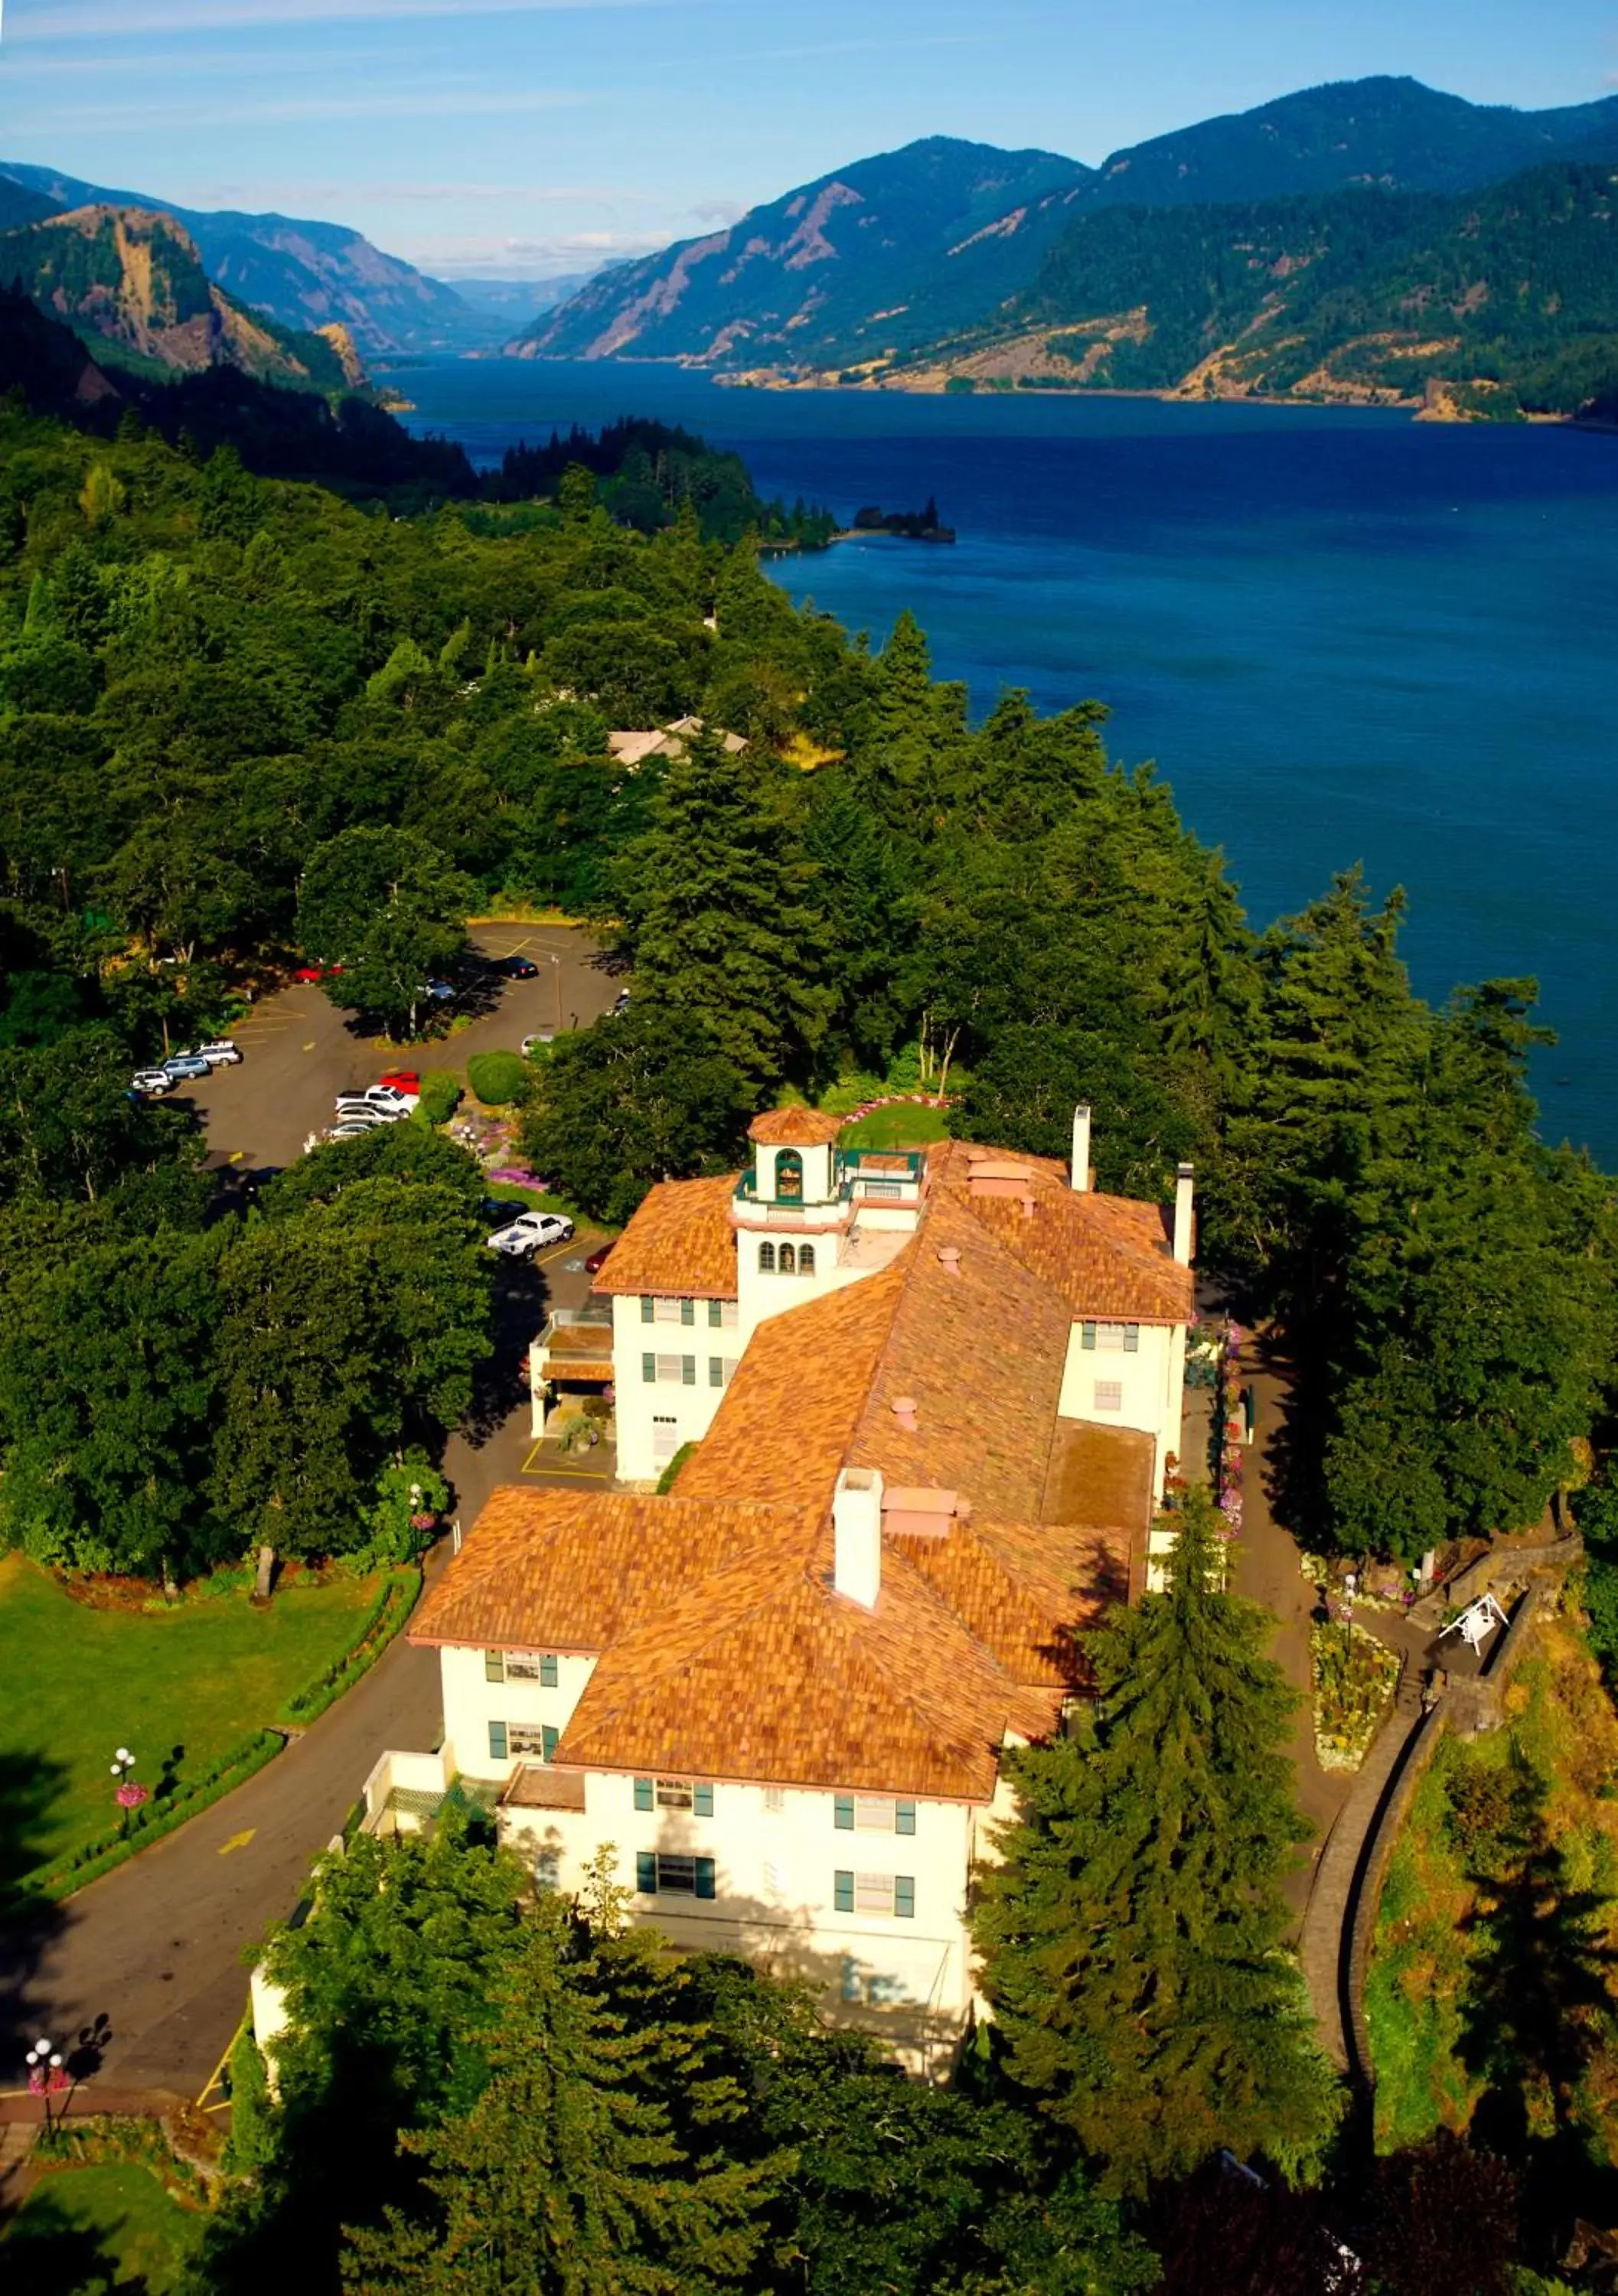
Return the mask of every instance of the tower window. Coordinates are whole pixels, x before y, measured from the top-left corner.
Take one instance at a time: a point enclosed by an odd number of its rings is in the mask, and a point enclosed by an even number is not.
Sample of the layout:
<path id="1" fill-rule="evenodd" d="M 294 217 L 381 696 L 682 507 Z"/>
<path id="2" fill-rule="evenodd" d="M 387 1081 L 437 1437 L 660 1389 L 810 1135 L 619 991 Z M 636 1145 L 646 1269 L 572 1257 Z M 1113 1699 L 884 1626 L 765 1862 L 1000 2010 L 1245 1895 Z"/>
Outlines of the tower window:
<path id="1" fill-rule="evenodd" d="M 759 1245 L 758 1265 L 760 1273 L 774 1273 L 776 1268 L 776 1250 L 772 1242 L 765 1241 Z"/>
<path id="2" fill-rule="evenodd" d="M 796 1259 L 794 1245 L 784 1242 L 778 1249 L 777 1261 L 779 1271 L 784 1274 L 793 1274 L 796 1272 Z"/>
<path id="3" fill-rule="evenodd" d="M 784 1150 L 777 1152 L 775 1166 L 775 1194 L 777 1201 L 801 1202 L 804 1192 L 802 1158 L 796 1151 Z"/>
<path id="4" fill-rule="evenodd" d="M 798 1272 L 802 1275 L 813 1275 L 816 1268 L 816 1253 L 814 1245 L 805 1243 L 799 1247 L 798 1257 Z"/>

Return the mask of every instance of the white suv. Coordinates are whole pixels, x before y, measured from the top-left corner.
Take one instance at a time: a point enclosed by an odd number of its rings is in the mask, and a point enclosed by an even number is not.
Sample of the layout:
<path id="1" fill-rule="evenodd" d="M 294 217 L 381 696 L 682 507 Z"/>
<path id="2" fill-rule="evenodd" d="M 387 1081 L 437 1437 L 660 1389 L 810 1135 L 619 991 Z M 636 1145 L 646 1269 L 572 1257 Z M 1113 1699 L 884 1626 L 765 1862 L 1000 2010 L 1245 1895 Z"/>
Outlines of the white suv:
<path id="1" fill-rule="evenodd" d="M 522 1257 L 547 1245 L 570 1241 L 575 1232 L 572 1221 L 562 1216 L 535 1211 L 520 1212 L 510 1223 L 488 1236 L 488 1247 L 507 1256 Z"/>
<path id="2" fill-rule="evenodd" d="M 383 1120 L 399 1120 L 408 1116 L 418 1103 L 419 1095 L 407 1095 L 390 1086 L 380 1084 L 361 1091 L 337 1095 L 336 1106 L 340 1115 L 368 1111 Z"/>
<path id="3" fill-rule="evenodd" d="M 243 1054 L 233 1040 L 220 1039 L 201 1044 L 196 1049 L 198 1056 L 207 1061 L 211 1068 L 242 1063 Z"/>

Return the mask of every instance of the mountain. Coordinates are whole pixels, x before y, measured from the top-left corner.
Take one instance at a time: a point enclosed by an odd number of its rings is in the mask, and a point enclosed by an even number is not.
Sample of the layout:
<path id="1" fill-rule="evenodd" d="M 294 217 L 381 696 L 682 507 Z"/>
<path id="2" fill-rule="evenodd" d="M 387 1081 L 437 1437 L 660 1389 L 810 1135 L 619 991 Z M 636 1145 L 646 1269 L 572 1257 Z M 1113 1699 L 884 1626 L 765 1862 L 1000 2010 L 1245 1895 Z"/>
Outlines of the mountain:
<path id="1" fill-rule="evenodd" d="M 0 235 L 0 279 L 18 284 L 41 309 L 98 340 L 97 357 L 151 370 L 188 373 L 226 365 L 261 381 L 324 390 L 342 390 L 350 382 L 351 346 L 311 333 L 295 333 L 247 310 L 209 279 L 194 241 L 170 215 L 136 207 L 94 204 L 69 209 Z"/>
<path id="2" fill-rule="evenodd" d="M 1030 281 L 1091 171 L 1077 162 L 1041 151 L 1014 152 L 945 138 L 931 138 L 839 170 L 745 215 L 735 226 L 605 272 L 506 346 L 509 355 L 528 357 L 672 357 L 735 366 L 775 363 L 855 365 L 970 319 Z"/>
<path id="3" fill-rule="evenodd" d="M 47 317 L 24 295 L 0 284 L 0 391 L 21 390 L 34 413 L 86 417 L 94 410 L 119 407 L 121 394 L 92 359 L 72 330 Z"/>
<path id="4" fill-rule="evenodd" d="M 1618 165 L 1543 166 L 1479 191 L 1450 194 L 1351 191 L 1247 204 L 1105 210 L 1075 218 L 1048 254 L 1034 283 L 985 325 L 947 340 L 883 378 L 913 387 L 1053 385 L 1152 390 L 1201 397 L 1268 396 L 1425 405 L 1435 414 L 1575 414 L 1610 393 L 1618 377 Z"/>
<path id="5" fill-rule="evenodd" d="M 1474 104 L 1407 78 L 1381 77 L 1322 86 L 1291 94 L 1244 113 L 1220 117 L 1114 153 L 1097 170 L 1082 203 L 1088 210 L 1113 203 L 1144 206 L 1227 203 L 1372 185 L 1394 190 L 1456 191 L 1494 182 L 1542 161 L 1574 155 L 1592 137 L 1618 131 L 1618 95 L 1575 107 L 1534 112 Z"/>
<path id="6" fill-rule="evenodd" d="M 598 275 L 596 268 L 544 279 L 508 280 L 466 277 L 453 282 L 453 291 L 480 316 L 497 328 L 503 342 L 513 329 L 566 301 Z"/>
<path id="7" fill-rule="evenodd" d="M 167 213 L 185 227 L 214 281 L 281 325 L 300 331 L 337 324 L 348 327 L 362 354 L 494 348 L 509 330 L 510 318 L 482 316 L 453 288 L 379 250 L 357 232 L 342 226 L 267 214 L 193 209 L 146 194 L 98 185 L 43 168 L 0 162 L 0 228 L 12 228 L 10 203 L 23 196 L 45 201 L 44 214 L 92 206 L 132 207 Z M 16 224 L 39 219 L 18 213 Z"/>
<path id="8" fill-rule="evenodd" d="M 1057 156 L 933 139 L 846 168 L 749 213 L 734 227 L 604 274 L 505 346 L 514 357 L 660 357 L 760 374 L 760 379 L 866 380 L 911 360 L 922 347 L 977 326 L 998 332 L 1004 306 L 1025 294 L 1064 234 L 1121 210 L 1181 210 L 1351 193 L 1458 194 L 1557 158 L 1596 160 L 1618 148 L 1618 97 L 1540 113 L 1472 104 L 1407 78 L 1381 78 L 1324 86 L 1119 151 L 1095 171 Z M 1132 223 L 1103 238 L 1108 266 L 1126 259 Z"/>

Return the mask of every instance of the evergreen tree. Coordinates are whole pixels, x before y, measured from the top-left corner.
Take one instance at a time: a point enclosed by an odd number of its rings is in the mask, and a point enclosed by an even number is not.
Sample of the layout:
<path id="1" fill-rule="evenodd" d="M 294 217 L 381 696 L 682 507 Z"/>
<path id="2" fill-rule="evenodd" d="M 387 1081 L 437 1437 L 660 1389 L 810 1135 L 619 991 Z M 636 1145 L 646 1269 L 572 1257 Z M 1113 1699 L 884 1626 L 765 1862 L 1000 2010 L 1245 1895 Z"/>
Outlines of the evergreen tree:
<path id="1" fill-rule="evenodd" d="M 694 2159 L 672 2136 L 668 2110 L 656 2099 L 659 2060 L 675 2053 L 692 2074 L 690 2036 L 660 2024 L 631 2031 L 602 1996 L 600 1963 L 579 1953 L 569 1915 L 555 1898 L 541 1898 L 526 1924 L 522 1951 L 499 1998 L 500 2021 L 489 2046 L 492 2079 L 471 2112 L 427 2135 L 406 2136 L 405 2152 L 423 2163 L 425 2202 L 419 2210 L 390 2211 L 385 2229 L 354 2231 L 343 2280 L 349 2296 L 414 2291 L 431 2296 L 691 2296 L 743 2282 L 763 2236 L 760 2213 L 782 2162 L 743 2166 L 727 2155 L 719 2132 L 727 2107 L 738 2102 L 724 2081 L 710 2087 L 708 2150 Z"/>
<path id="2" fill-rule="evenodd" d="M 1217 2145 L 1271 2157 L 1291 2174 L 1311 2171 L 1338 2114 L 1335 2083 L 1315 2042 L 1299 1973 L 1280 1946 L 1288 1919 L 1279 1884 L 1308 1829 L 1294 1806 L 1286 1743 L 1293 1696 L 1265 1648 L 1273 1621 L 1226 1590 L 1212 1501 L 1199 1487 L 1169 1520 L 1177 1533 L 1164 1586 L 1088 1640 L 1098 1698 L 1095 1715 L 1073 1735 L 1016 1755 L 1010 1765 L 1023 1813 L 1001 1836 L 1002 1864 L 986 1868 L 974 1926 L 1010 2074 L 1105 2169 L 1102 2189 L 1129 2194 L 1195 2169 Z"/>

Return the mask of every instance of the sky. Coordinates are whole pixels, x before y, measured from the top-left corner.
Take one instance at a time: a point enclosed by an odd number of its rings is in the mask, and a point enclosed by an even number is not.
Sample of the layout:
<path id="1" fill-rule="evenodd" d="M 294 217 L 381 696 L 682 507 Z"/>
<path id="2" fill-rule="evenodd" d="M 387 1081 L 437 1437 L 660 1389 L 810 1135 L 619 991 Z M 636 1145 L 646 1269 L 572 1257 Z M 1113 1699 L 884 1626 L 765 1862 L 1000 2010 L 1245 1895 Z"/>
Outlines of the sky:
<path id="1" fill-rule="evenodd" d="M 575 273 L 730 222 L 751 206 L 859 157 L 933 133 L 1053 150 L 1094 163 L 1121 145 L 1326 79 L 1408 73 L 1474 101 L 1535 108 L 1590 100 L 1618 88 L 1618 0 L 0 0 L 0 160 L 27 161 L 188 206 L 267 209 L 343 222 L 438 275 L 530 278 Z"/>

